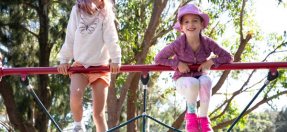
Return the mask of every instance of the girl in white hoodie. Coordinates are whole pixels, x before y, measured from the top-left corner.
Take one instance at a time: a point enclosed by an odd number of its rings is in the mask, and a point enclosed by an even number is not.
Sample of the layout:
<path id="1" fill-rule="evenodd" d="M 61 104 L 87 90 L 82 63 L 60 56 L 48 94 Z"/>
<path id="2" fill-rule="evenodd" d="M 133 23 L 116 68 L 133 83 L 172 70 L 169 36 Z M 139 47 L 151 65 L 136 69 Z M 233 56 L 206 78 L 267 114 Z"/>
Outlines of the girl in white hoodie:
<path id="1" fill-rule="evenodd" d="M 108 90 L 110 83 L 110 73 L 116 74 L 119 73 L 121 62 L 121 49 L 117 43 L 118 39 L 117 31 L 114 23 L 115 19 L 115 15 L 113 5 L 109 0 L 77 0 L 77 4 L 73 8 L 71 12 L 67 29 L 65 41 L 60 52 L 60 64 L 57 69 L 59 73 L 66 75 L 70 66 L 69 62 L 74 58 L 75 62 L 71 66 L 83 66 L 87 68 L 91 66 L 100 66 L 102 65 L 110 67 L 110 72 L 104 73 L 76 73 L 70 74 L 71 80 L 70 104 L 74 119 L 74 132 L 81 132 L 86 130 L 82 121 L 83 112 L 82 101 L 85 89 L 86 89 L 87 85 L 91 85 L 92 89 L 93 103 L 93 118 L 98 132 L 108 131 L 107 125 L 105 117 L 105 106 Z"/>

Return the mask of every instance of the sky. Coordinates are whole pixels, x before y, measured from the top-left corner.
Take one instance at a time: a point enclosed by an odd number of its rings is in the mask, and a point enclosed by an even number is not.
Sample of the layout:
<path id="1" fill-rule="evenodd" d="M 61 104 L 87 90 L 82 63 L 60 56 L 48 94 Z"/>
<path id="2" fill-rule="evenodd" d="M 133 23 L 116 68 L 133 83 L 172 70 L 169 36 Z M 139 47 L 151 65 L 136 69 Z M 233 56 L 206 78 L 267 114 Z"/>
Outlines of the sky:
<path id="1" fill-rule="evenodd" d="M 261 26 L 263 31 L 270 32 L 268 33 L 274 32 L 283 33 L 284 29 L 286 32 L 287 28 L 287 7 L 284 9 L 283 5 L 278 6 L 277 1 L 275 0 L 260 0 L 255 3 L 255 8 L 257 12 L 256 14 L 256 18 L 258 22 Z M 286 0 L 282 0 L 285 1 L 286 3 Z"/>

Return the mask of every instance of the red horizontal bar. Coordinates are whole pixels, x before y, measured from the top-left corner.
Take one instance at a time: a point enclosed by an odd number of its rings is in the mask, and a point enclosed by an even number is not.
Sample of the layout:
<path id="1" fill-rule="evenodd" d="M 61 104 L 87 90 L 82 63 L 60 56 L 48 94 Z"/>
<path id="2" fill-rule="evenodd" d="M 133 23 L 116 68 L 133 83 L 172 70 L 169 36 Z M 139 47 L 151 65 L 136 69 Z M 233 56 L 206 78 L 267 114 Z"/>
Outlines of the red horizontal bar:
<path id="1" fill-rule="evenodd" d="M 283 68 L 287 68 L 287 62 L 257 62 L 253 63 L 237 63 L 223 64 L 216 68 L 212 67 L 211 70 L 232 70 L 253 69 L 272 69 Z M 11 75 L 32 74 L 59 74 L 57 71 L 57 67 L 37 67 L 17 68 L 6 68 L 0 67 L 0 77 L 6 75 Z M 159 71 L 174 71 L 171 67 L 167 66 L 157 65 L 122 65 L 121 68 L 120 72 L 128 72 Z M 72 67 L 69 69 L 69 73 L 81 73 L 102 72 L 107 72 L 109 71 L 108 67 L 104 66 L 97 66 L 95 67 L 90 67 L 87 69 L 83 67 Z M 197 70 L 199 66 L 200 65 L 190 65 L 190 69 L 193 70 Z"/>

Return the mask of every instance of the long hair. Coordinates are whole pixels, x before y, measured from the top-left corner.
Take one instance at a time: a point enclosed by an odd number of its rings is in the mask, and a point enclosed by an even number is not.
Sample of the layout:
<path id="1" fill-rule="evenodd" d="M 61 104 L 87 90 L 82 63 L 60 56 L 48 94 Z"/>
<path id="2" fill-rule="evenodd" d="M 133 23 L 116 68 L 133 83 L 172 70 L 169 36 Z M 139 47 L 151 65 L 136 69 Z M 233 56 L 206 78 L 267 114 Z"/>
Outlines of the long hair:
<path id="1" fill-rule="evenodd" d="M 106 18 L 107 16 L 112 17 L 113 17 L 114 20 L 115 18 L 115 11 L 114 4 L 109 0 L 102 0 L 103 4 L 99 7 L 99 12 Z M 76 0 L 77 6 L 79 12 L 83 11 L 89 14 L 93 14 L 96 10 L 97 9 L 93 9 L 91 5 L 92 4 L 91 0 Z"/>

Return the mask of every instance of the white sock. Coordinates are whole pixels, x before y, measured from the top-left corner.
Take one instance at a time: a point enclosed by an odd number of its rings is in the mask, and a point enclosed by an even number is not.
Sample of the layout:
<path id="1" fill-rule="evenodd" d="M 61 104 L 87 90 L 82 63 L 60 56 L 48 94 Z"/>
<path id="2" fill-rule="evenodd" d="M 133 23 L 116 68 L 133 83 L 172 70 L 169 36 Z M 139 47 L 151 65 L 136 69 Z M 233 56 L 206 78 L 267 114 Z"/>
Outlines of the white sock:
<path id="1" fill-rule="evenodd" d="M 82 121 L 78 122 L 74 121 L 74 125 L 77 126 L 83 126 L 83 125 Z"/>

